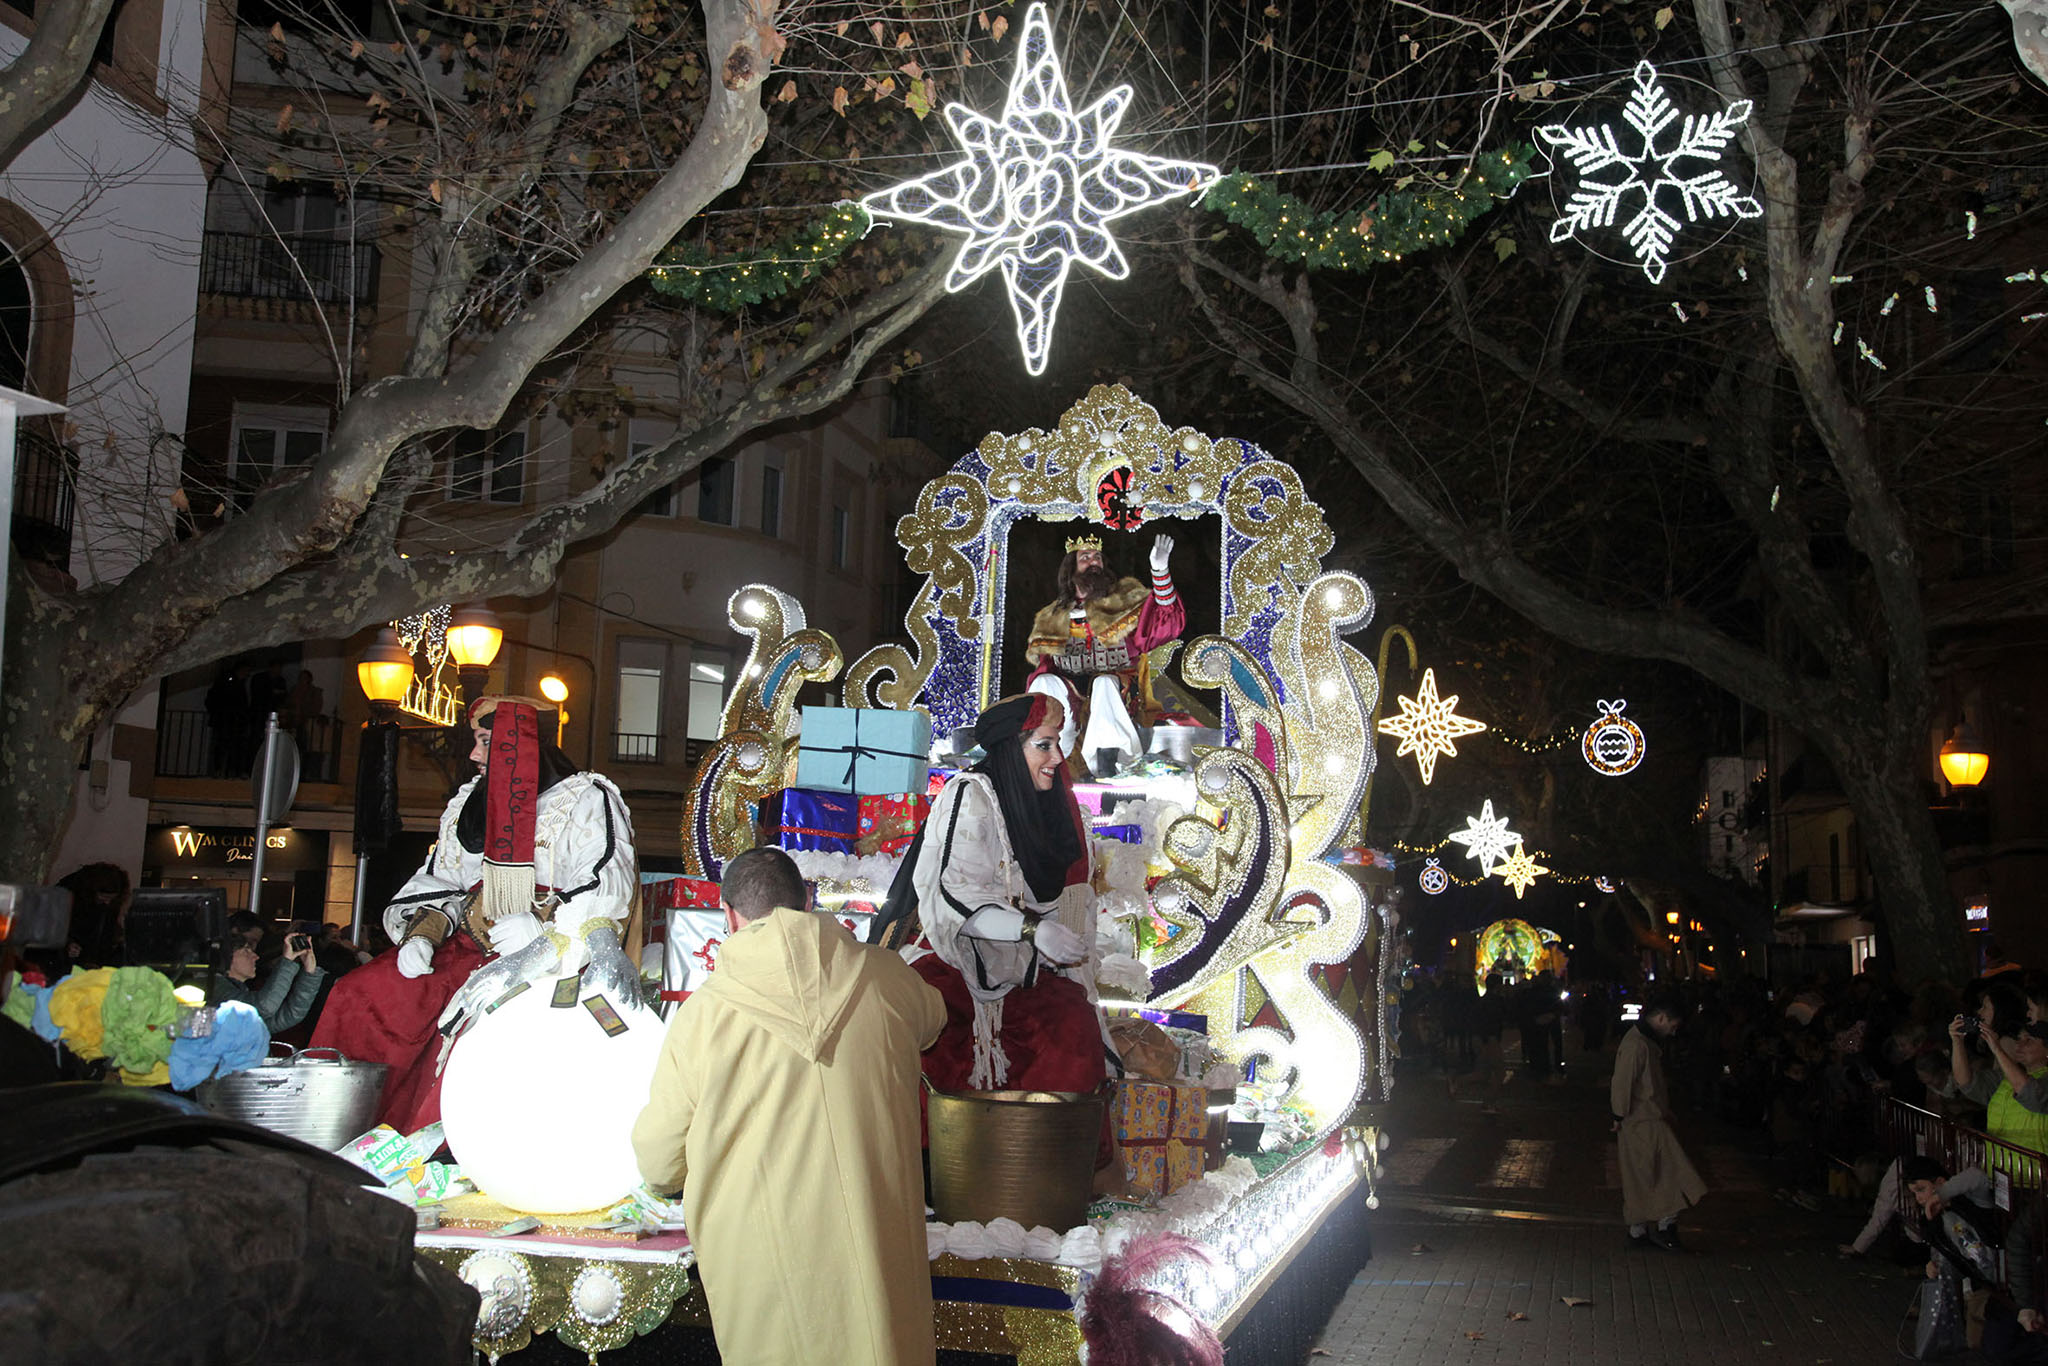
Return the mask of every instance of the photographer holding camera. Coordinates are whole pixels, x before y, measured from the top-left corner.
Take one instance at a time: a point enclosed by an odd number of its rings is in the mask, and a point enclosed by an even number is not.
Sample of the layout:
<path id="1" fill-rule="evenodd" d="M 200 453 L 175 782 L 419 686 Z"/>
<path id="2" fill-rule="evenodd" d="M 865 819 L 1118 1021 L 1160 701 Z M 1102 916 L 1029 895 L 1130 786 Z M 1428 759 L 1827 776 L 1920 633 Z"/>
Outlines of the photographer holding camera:
<path id="1" fill-rule="evenodd" d="M 231 937 L 226 946 L 228 963 L 215 977 L 212 1004 L 238 999 L 254 1007 L 273 1037 L 303 1022 L 318 996 L 327 975 L 315 960 L 311 937 L 294 931 L 286 936 L 284 953 L 257 983 L 259 960 L 255 948 L 240 938 Z"/>

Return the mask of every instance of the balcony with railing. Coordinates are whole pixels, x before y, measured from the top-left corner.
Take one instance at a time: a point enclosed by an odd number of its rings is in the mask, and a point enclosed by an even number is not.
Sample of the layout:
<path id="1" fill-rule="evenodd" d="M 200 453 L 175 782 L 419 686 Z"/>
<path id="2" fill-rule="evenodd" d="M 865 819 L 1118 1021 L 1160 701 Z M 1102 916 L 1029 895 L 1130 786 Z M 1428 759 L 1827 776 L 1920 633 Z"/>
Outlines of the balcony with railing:
<path id="1" fill-rule="evenodd" d="M 612 759 L 624 763 L 658 764 L 663 762 L 663 736 L 656 734 L 613 732 L 612 737 Z"/>
<path id="2" fill-rule="evenodd" d="M 203 236 L 201 293 L 240 298 L 304 302 L 376 304 L 381 253 L 373 244 L 323 236 L 289 236 L 209 230 Z"/>
<path id="3" fill-rule="evenodd" d="M 206 711 L 165 709 L 159 713 L 155 770 L 157 777 L 243 779 L 250 777 L 263 745 L 262 723 L 250 721 L 218 726 Z M 335 782 L 338 776 L 342 727 L 339 716 L 325 715 L 293 720 L 286 727 L 300 746 L 300 782 Z"/>
<path id="4" fill-rule="evenodd" d="M 26 560 L 68 572 L 75 508 L 76 451 L 55 441 L 29 423 L 17 427 L 11 534 L 15 548 Z"/>

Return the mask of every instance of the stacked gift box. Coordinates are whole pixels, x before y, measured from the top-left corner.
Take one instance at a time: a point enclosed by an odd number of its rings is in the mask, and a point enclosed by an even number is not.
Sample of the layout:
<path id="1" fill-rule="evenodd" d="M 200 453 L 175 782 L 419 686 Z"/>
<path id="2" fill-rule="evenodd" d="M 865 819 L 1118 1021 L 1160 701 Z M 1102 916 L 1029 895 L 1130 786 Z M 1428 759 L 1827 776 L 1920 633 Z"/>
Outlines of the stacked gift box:
<path id="1" fill-rule="evenodd" d="M 862 855 L 879 854 L 901 855 L 915 837 L 930 809 L 930 719 L 923 711 L 815 707 L 803 708 L 795 782 L 762 814 L 783 848 Z"/>
<path id="2" fill-rule="evenodd" d="M 650 942 L 660 942 L 663 950 L 662 998 L 679 1002 L 701 986 L 716 962 L 717 949 L 726 934 L 723 912 L 719 908 L 719 889 L 715 882 L 679 876 L 645 883 L 641 893 Z"/>
<path id="3" fill-rule="evenodd" d="M 1169 1195 L 1202 1175 L 1207 1160 L 1208 1092 L 1200 1086 L 1152 1082 L 1131 1078 L 1118 1082 L 1114 1116 L 1115 1131 L 1132 1190 L 1151 1196 Z"/>

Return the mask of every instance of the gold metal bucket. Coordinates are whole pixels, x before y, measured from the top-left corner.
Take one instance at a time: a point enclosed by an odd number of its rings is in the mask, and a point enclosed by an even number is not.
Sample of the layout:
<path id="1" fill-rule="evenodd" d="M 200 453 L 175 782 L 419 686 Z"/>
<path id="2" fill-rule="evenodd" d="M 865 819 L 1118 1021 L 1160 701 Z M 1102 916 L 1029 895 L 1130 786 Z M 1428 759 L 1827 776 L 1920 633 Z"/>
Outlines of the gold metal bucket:
<path id="1" fill-rule="evenodd" d="M 943 1092 L 933 1089 L 928 1097 L 928 1125 L 933 1207 L 939 1220 L 949 1223 L 1009 1218 L 1028 1228 L 1043 1226 L 1062 1232 L 1085 1223 L 1105 1103 L 1100 1095 L 1035 1091 Z"/>

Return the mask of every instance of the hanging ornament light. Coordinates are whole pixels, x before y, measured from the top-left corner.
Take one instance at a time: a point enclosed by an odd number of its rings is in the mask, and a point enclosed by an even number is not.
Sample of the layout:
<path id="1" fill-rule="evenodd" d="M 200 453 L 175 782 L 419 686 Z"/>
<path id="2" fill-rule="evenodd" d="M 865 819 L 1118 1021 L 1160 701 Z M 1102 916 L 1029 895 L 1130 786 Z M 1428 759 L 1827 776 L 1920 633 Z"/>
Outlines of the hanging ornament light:
<path id="1" fill-rule="evenodd" d="M 1635 769 L 1642 761 L 1646 752 L 1646 740 L 1639 727 L 1623 715 L 1626 699 L 1599 700 L 1600 717 L 1585 731 L 1582 743 L 1583 758 L 1593 770 L 1606 776 L 1621 776 Z"/>

